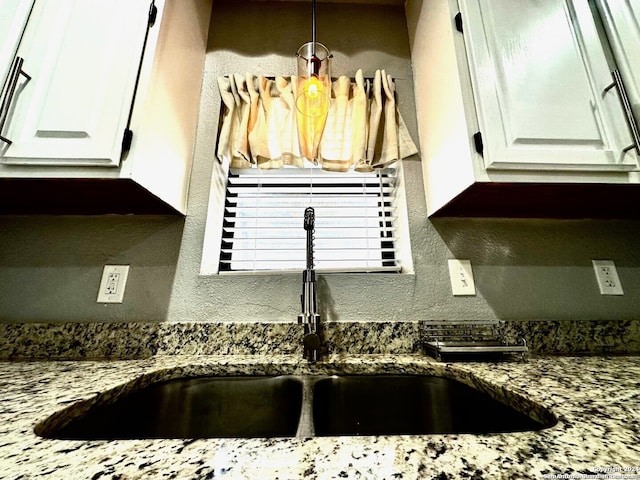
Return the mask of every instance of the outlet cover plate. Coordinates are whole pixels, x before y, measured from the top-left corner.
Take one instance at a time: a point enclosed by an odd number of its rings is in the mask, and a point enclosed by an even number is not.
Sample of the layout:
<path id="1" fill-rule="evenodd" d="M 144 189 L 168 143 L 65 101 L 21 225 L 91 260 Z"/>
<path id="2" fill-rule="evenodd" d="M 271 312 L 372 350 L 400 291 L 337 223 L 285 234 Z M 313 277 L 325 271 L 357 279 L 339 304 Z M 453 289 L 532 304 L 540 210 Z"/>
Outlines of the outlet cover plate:
<path id="1" fill-rule="evenodd" d="M 624 295 L 621 283 L 614 262 L 609 260 L 592 260 L 594 271 L 601 295 Z"/>
<path id="2" fill-rule="evenodd" d="M 129 270 L 129 265 L 105 265 L 103 271 L 102 279 L 100 285 L 97 299 L 97 303 L 122 303 Z"/>
<path id="3" fill-rule="evenodd" d="M 475 286 L 473 276 L 470 260 L 449 259 L 448 262 L 452 292 L 454 296 L 472 296 L 476 294 Z"/>

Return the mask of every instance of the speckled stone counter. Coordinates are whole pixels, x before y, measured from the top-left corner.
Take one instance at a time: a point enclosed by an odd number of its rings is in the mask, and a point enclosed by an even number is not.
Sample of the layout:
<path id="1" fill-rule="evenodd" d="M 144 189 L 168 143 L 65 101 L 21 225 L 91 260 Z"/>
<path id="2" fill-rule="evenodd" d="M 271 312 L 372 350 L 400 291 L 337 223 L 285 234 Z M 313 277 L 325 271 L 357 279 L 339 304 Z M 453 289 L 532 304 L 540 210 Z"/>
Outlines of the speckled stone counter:
<path id="1" fill-rule="evenodd" d="M 282 354 L 296 354 L 301 352 L 301 326 L 294 322 L 179 322 L 159 323 L 147 322 L 113 323 L 88 322 L 82 323 L 0 323 L 0 359 L 133 359 L 148 358 L 155 355 Z M 527 321 L 500 321 L 501 328 L 508 339 L 525 339 L 531 352 L 560 354 L 577 353 L 584 354 L 640 353 L 640 320 L 564 321 L 531 320 Z M 323 349 L 329 354 L 414 354 L 423 352 L 420 338 L 421 322 L 322 322 Z"/>
<path id="2" fill-rule="evenodd" d="M 441 364 L 421 355 L 334 355 L 313 366 L 303 362 L 298 355 L 175 355 L 136 360 L 98 361 L 44 361 L 0 362 L 0 479 L 202 479 L 439 479 L 541 479 L 550 474 L 596 474 L 604 469 L 629 468 L 626 478 L 632 478 L 633 469 L 640 466 L 640 356 L 589 357 L 535 357 L 526 362 Z M 92 400 L 99 392 L 182 375 L 225 374 L 342 373 L 423 373 L 452 377 L 504 398 L 521 409 L 535 410 L 541 406 L 550 410 L 559 420 L 555 426 L 541 431 L 484 435 L 453 435 L 248 439 L 67 441 L 42 439 L 32 432 L 35 424 L 80 400 Z"/>

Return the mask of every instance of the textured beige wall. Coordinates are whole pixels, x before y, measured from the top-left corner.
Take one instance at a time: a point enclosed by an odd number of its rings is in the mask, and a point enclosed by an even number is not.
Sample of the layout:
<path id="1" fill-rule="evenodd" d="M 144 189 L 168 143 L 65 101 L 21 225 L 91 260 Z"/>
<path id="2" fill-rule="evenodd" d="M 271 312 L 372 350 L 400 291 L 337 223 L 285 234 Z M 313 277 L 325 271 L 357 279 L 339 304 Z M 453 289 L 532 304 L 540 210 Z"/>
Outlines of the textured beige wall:
<path id="1" fill-rule="evenodd" d="M 214 77 L 237 71 L 289 75 L 295 72 L 294 54 L 300 44 L 310 39 L 309 5 L 297 2 L 217 2 L 213 10 L 187 218 L 118 216 L 76 217 L 0 217 L 0 321 L 296 321 L 299 305 L 301 274 L 278 275 L 203 277 L 199 274 L 220 105 Z M 322 275 L 319 281 L 324 318 L 333 320 L 512 319 L 638 319 L 640 300 L 640 223 L 630 221 L 449 219 L 427 220 L 419 159 L 404 162 L 415 275 Z M 402 7 L 318 3 L 318 40 L 328 45 L 335 55 L 333 75 L 350 74 L 362 67 L 366 76 L 383 67 L 396 79 L 400 109 L 416 142 L 417 136 L 408 36 Z M 132 265 L 123 305 L 97 305 L 95 299 L 104 263 L 124 263 Z M 447 258 L 469 258 L 474 268 L 478 296 L 454 298 L 451 294 L 447 269 Z M 590 262 L 592 258 L 615 260 L 625 292 L 623 297 L 600 297 Z"/>

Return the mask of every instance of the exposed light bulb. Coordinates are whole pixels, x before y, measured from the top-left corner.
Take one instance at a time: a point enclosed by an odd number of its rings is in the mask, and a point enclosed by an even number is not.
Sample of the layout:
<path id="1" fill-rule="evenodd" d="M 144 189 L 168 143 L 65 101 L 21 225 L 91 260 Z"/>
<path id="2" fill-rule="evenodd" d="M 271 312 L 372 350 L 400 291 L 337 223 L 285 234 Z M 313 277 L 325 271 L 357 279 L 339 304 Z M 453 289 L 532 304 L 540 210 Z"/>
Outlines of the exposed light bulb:
<path id="1" fill-rule="evenodd" d="M 298 136 L 302 156 L 314 162 L 318 160 L 318 149 L 328 114 L 331 101 L 331 80 L 329 63 L 331 55 L 328 49 L 323 44 L 309 42 L 302 45 L 296 54 L 298 61 L 298 70 L 296 94 L 296 101 Z"/>
<path id="2" fill-rule="evenodd" d="M 307 98 L 312 101 L 316 100 L 321 94 L 322 90 L 322 85 L 320 81 L 316 76 L 311 76 L 313 77 L 309 78 L 304 87 L 304 92 Z"/>
<path id="3" fill-rule="evenodd" d="M 300 92 L 296 102 L 298 110 L 304 115 L 314 117 L 320 116 L 327 113 L 329 105 L 329 99 L 327 95 L 327 86 L 316 76 L 312 76 L 307 79 L 304 79 L 301 85 L 301 92 Z"/>

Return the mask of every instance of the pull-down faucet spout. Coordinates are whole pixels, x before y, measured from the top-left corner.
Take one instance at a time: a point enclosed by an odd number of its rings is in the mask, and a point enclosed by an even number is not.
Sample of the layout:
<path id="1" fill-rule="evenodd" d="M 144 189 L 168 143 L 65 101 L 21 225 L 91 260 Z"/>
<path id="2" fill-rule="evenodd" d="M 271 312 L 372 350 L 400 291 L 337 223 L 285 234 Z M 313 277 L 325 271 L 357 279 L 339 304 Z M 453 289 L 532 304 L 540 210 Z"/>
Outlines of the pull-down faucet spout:
<path id="1" fill-rule="evenodd" d="M 303 347 L 304 345 L 303 357 L 308 360 L 313 362 L 318 360 L 321 342 L 319 333 L 320 319 L 318 312 L 316 275 L 313 265 L 314 261 L 313 248 L 313 234 L 315 226 L 315 215 L 313 207 L 307 207 L 304 213 L 304 228 L 306 231 L 306 268 L 303 273 L 302 279 L 303 283 L 301 298 L 301 313 L 298 317 L 298 323 L 302 324 L 304 329 L 303 334 Z"/>

